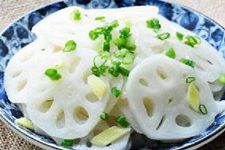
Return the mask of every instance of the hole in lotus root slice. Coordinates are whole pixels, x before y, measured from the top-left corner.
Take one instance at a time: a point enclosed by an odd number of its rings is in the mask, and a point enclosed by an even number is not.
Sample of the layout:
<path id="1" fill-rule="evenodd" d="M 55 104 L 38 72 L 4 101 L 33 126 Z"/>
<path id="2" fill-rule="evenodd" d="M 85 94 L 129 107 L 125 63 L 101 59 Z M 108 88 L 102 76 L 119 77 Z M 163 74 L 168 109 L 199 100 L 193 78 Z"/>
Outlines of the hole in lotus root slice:
<path id="1" fill-rule="evenodd" d="M 21 75 L 22 71 L 21 69 L 14 69 L 11 74 L 11 77 L 14 78 L 15 78 Z"/>
<path id="2" fill-rule="evenodd" d="M 83 123 L 88 120 L 89 116 L 89 115 L 87 111 L 84 107 L 78 106 L 80 107 L 76 107 L 74 110 L 74 115 L 73 113 L 74 119 L 75 121 L 81 123 Z"/>
<path id="3" fill-rule="evenodd" d="M 68 67 L 69 73 L 74 73 L 76 69 L 76 68 L 78 65 L 80 61 L 80 58 L 76 57 L 74 57 L 71 61 Z"/>
<path id="4" fill-rule="evenodd" d="M 27 83 L 27 79 L 22 79 L 18 81 L 17 86 L 16 88 L 18 92 L 19 92 L 24 89 Z"/>
<path id="5" fill-rule="evenodd" d="M 50 98 L 50 99 L 43 101 L 40 105 L 38 109 L 43 113 L 46 113 L 51 107 L 53 103 L 53 98 Z"/>
<path id="6" fill-rule="evenodd" d="M 166 117 L 167 116 L 163 115 L 156 129 L 157 130 L 159 130 L 165 121 Z"/>
<path id="7" fill-rule="evenodd" d="M 148 97 L 144 97 L 143 99 L 143 103 L 146 111 L 149 117 L 152 117 L 154 112 L 154 104 L 152 100 Z"/>
<path id="8" fill-rule="evenodd" d="M 156 71 L 160 78 L 164 80 L 167 78 L 167 74 L 163 71 L 164 70 L 158 67 Z"/>
<path id="9" fill-rule="evenodd" d="M 97 96 L 92 92 L 90 94 L 89 92 L 86 96 L 86 99 L 90 102 L 97 102 L 99 100 Z"/>
<path id="10" fill-rule="evenodd" d="M 150 86 L 149 85 L 148 81 L 146 79 L 142 78 L 140 78 L 139 81 L 140 84 L 146 87 Z"/>
<path id="11" fill-rule="evenodd" d="M 57 116 L 56 123 L 56 127 L 60 129 L 62 129 L 65 125 L 65 115 L 63 110 L 60 110 Z"/>
<path id="12" fill-rule="evenodd" d="M 85 71 L 83 75 L 83 80 L 85 84 L 87 84 L 87 80 L 90 75 L 91 75 L 91 71 L 89 69 Z"/>
<path id="13" fill-rule="evenodd" d="M 192 123 L 191 122 L 190 118 L 188 116 L 181 114 L 177 116 L 175 120 L 177 125 L 183 127 L 190 127 Z"/>

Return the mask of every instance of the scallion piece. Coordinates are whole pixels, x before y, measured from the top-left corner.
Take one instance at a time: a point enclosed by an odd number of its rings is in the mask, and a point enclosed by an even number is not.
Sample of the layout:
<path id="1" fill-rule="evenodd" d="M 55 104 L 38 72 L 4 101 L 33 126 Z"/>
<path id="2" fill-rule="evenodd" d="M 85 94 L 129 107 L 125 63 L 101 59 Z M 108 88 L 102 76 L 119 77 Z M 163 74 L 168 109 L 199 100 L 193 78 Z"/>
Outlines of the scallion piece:
<path id="1" fill-rule="evenodd" d="M 105 17 L 103 16 L 99 16 L 94 19 L 97 21 L 102 21 L 100 22 L 105 21 Z"/>
<path id="2" fill-rule="evenodd" d="M 68 148 L 72 147 L 74 143 L 74 140 L 64 139 L 61 144 L 61 146 Z"/>
<path id="3" fill-rule="evenodd" d="M 129 122 L 127 121 L 126 117 L 121 115 L 122 116 L 118 116 L 116 119 L 116 123 L 120 126 L 126 128 L 129 126 Z"/>
<path id="4" fill-rule="evenodd" d="M 66 42 L 65 45 L 64 49 L 62 50 L 65 52 L 70 52 L 75 50 L 77 45 L 75 41 L 71 40 L 70 40 Z"/>
<path id="5" fill-rule="evenodd" d="M 100 119 L 103 120 L 107 120 L 109 117 L 108 113 L 104 112 L 103 111 L 100 115 Z"/>
<path id="6" fill-rule="evenodd" d="M 179 32 L 176 32 L 176 36 L 179 41 L 183 41 L 184 36 L 185 35 Z"/>
<path id="7" fill-rule="evenodd" d="M 128 77 L 130 72 L 130 71 L 122 67 L 119 67 L 118 71 L 120 71 L 118 72 L 124 76 Z"/>
<path id="8" fill-rule="evenodd" d="M 111 92 L 115 97 L 119 97 L 121 94 L 121 89 L 120 91 L 117 87 L 113 87 L 111 90 Z"/>
<path id="9" fill-rule="evenodd" d="M 186 78 L 186 83 L 188 83 L 188 84 L 193 82 L 197 79 L 196 78 L 191 76 Z"/>
<path id="10" fill-rule="evenodd" d="M 158 34 L 156 37 L 161 40 L 165 40 L 169 38 L 170 37 L 170 33 L 166 32 L 164 33 Z"/>
<path id="11" fill-rule="evenodd" d="M 208 111 L 205 105 L 204 104 L 200 104 L 199 107 L 199 112 L 204 115 L 208 114 Z"/>
<path id="12" fill-rule="evenodd" d="M 201 43 L 201 41 L 199 37 L 189 36 L 191 35 L 185 37 L 185 42 L 184 43 L 189 46 L 194 47 L 196 45 Z"/>
<path id="13" fill-rule="evenodd" d="M 224 84 L 225 84 L 225 74 L 221 74 L 223 75 L 220 75 L 218 79 L 219 83 Z"/>
<path id="14" fill-rule="evenodd" d="M 97 33 L 94 31 L 90 31 L 89 34 L 90 39 L 94 40 L 98 38 L 99 37 L 98 33 Z"/>
<path id="15" fill-rule="evenodd" d="M 180 62 L 193 68 L 195 67 L 195 62 L 189 59 L 183 58 L 180 60 Z"/>
<path id="16" fill-rule="evenodd" d="M 47 76 L 52 80 L 58 80 L 62 77 L 61 76 L 56 69 L 52 68 L 47 69 L 45 72 L 46 77 Z"/>
<path id="17" fill-rule="evenodd" d="M 147 27 L 152 29 L 155 31 L 153 32 L 158 32 L 160 30 L 161 26 L 158 19 L 154 18 L 152 19 L 150 19 L 146 21 L 146 23 Z"/>
<path id="18" fill-rule="evenodd" d="M 166 56 L 170 57 L 171 58 L 175 59 L 176 55 L 176 53 L 174 49 L 172 48 L 170 48 L 170 49 L 164 52 Z"/>
<path id="19" fill-rule="evenodd" d="M 76 9 L 72 12 L 72 18 L 77 21 L 80 20 L 81 20 L 81 14 L 80 10 Z"/>

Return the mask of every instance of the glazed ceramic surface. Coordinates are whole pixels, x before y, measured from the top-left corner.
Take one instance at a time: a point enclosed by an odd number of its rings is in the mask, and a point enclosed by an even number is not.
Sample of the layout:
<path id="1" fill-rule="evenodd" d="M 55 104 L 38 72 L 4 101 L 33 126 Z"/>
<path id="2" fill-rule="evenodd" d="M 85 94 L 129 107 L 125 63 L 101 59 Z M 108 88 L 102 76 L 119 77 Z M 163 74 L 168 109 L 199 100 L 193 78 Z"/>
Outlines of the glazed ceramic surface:
<path id="1" fill-rule="evenodd" d="M 172 21 L 193 32 L 200 36 L 210 43 L 214 47 L 215 47 L 219 54 L 225 58 L 225 29 L 209 18 L 193 10 L 181 6 L 176 4 L 173 4 L 158 0 L 91 0 L 64 0 L 66 1 L 61 1 L 48 5 L 29 13 L 10 25 L 6 30 L 4 30 L 0 36 L 0 118 L 10 127 L 16 132 L 31 142 L 40 146 L 44 148 L 63 149 L 63 148 L 59 146 L 51 139 L 47 137 L 34 133 L 33 131 L 18 127 L 14 122 L 14 120 L 23 116 L 23 115 L 19 109 L 15 104 L 10 103 L 5 92 L 3 82 L 4 71 L 7 64 L 11 57 L 19 50 L 26 45 L 35 40 L 35 35 L 31 31 L 32 27 L 38 22 L 43 19 L 47 16 L 63 8 L 76 5 L 87 9 L 94 8 L 110 8 L 127 7 L 143 5 L 153 5 L 159 7 L 161 15 Z M 143 147 L 151 149 L 182 149 L 191 148 L 204 144 L 217 135 L 224 129 L 225 125 L 225 112 L 216 116 L 215 121 L 206 131 L 199 135 L 181 142 L 174 144 L 166 144 L 159 141 L 155 141 L 147 139 L 140 142 L 144 142 Z M 134 142 L 138 141 L 132 140 Z"/>

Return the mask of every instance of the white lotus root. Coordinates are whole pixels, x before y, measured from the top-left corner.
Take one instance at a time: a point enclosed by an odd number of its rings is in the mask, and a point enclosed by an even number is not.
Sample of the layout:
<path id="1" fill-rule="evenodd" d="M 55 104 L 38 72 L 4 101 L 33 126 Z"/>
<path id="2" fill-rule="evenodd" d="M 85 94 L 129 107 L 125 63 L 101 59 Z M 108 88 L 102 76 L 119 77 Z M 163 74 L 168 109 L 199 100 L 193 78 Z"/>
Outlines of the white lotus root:
<path id="1" fill-rule="evenodd" d="M 9 97 L 12 102 L 21 103 L 26 103 L 27 112 L 33 123 L 53 137 L 65 138 L 69 139 L 83 137 L 89 133 L 98 122 L 100 113 L 104 111 L 109 98 L 110 92 L 109 83 L 103 79 L 107 87 L 104 95 L 100 100 L 95 96 L 91 90 L 90 86 L 86 83 L 86 79 L 89 74 L 93 59 L 96 54 L 95 52 L 84 49 L 80 49 L 74 52 L 68 52 L 68 53 L 60 51 L 55 53 L 48 50 L 43 51 L 35 49 L 35 43 L 32 43 L 31 45 L 18 52 L 15 57 L 12 58 L 6 70 L 5 83 L 6 90 Z M 53 81 L 44 74 L 45 70 L 54 66 L 58 67 L 58 70 L 62 76 L 61 80 Z M 30 47 L 34 48 L 35 53 L 30 59 L 22 63 L 20 59 L 28 54 L 27 52 Z M 14 68 L 18 69 L 22 73 L 14 75 Z M 26 80 L 26 84 L 22 83 Z"/>
<path id="2" fill-rule="evenodd" d="M 208 43 L 205 40 L 201 39 L 201 44 L 197 45 L 193 48 L 187 45 L 182 41 L 179 41 L 176 37 L 176 32 L 179 32 L 187 36 L 187 35 L 198 36 L 176 24 L 157 14 L 151 18 L 157 18 L 161 25 L 160 33 L 169 32 L 170 34 L 170 38 L 165 40 L 160 40 L 155 37 L 156 33 L 151 29 L 146 27 L 145 21 L 137 22 L 133 28 L 133 36 L 135 37 L 138 50 L 137 53 L 139 54 L 136 56 L 142 59 L 154 55 L 161 53 L 166 50 L 173 48 L 176 54 L 176 58 L 174 59 L 179 60 L 183 58 L 187 58 L 194 61 L 196 65 L 195 69 L 200 76 L 206 81 L 210 83 L 212 91 L 215 92 L 222 90 L 223 85 L 217 82 L 218 77 L 225 72 L 225 65 L 224 61 L 221 56 L 219 56 L 218 52 Z"/>
<path id="3" fill-rule="evenodd" d="M 73 7 L 69 7 L 59 11 L 51 15 L 50 15 L 33 27 L 32 32 L 34 32 L 38 38 L 48 45 L 52 46 L 52 45 L 56 46 L 63 47 L 65 42 L 72 39 L 79 43 L 79 46 L 83 47 L 92 48 L 93 42 L 89 37 L 89 32 L 97 27 L 103 26 L 112 21 L 117 20 L 121 23 L 137 19 L 141 16 L 146 19 L 153 14 L 158 14 L 158 8 L 154 6 L 144 6 L 134 7 L 114 9 L 93 9 L 87 10 L 74 6 Z M 71 14 L 75 10 L 79 10 L 81 13 L 81 20 L 74 21 Z M 96 21 L 95 18 L 101 16 L 105 16 L 106 22 Z"/>
<path id="4" fill-rule="evenodd" d="M 131 71 L 126 87 L 126 92 L 130 109 L 144 134 L 152 139 L 167 140 L 172 140 L 188 138 L 198 134 L 205 130 L 214 121 L 214 117 L 225 108 L 224 102 L 218 102 L 214 100 L 208 84 L 197 76 L 193 69 L 170 58 L 163 55 L 155 55 L 148 58 Z M 208 111 L 207 115 L 200 114 L 199 112 L 196 112 L 189 107 L 187 99 L 187 89 L 188 85 L 185 81 L 188 76 L 192 76 L 196 78 L 195 83 L 199 90 L 200 94 L 200 103 L 205 105 Z"/>

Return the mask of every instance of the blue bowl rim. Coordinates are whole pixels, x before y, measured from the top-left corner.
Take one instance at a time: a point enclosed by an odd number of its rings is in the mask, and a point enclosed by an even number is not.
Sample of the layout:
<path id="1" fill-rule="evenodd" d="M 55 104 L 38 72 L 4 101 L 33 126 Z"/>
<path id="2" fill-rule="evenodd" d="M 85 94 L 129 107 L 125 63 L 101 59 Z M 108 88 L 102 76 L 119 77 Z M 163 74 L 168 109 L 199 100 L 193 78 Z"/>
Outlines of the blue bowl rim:
<path id="1" fill-rule="evenodd" d="M 0 114 L 0 120 L 4 122 L 4 124 L 21 137 L 26 140 L 40 147 L 45 148 L 41 145 L 44 145 L 46 149 L 46 147 L 53 148 L 57 150 L 67 150 L 67 148 L 60 147 L 56 145 L 52 144 L 49 143 L 38 139 L 28 133 L 24 132 L 25 130 L 19 127 L 11 122 L 1 113 Z M 206 144 L 211 141 L 210 139 L 214 139 L 214 137 L 218 136 L 224 132 L 225 130 L 225 122 L 220 128 L 213 130 L 213 133 L 209 135 L 202 139 L 200 139 L 194 142 L 193 144 L 182 147 L 182 149 L 189 149 L 193 147 L 197 148 L 204 145 L 199 145 L 203 143 Z M 223 30 L 225 31 L 225 27 L 224 27 L 219 23 L 213 19 L 199 11 L 192 8 L 176 2 L 171 2 L 164 0 L 157 0 L 160 1 L 170 4 L 175 5 L 190 11 L 190 12 L 194 12 L 203 17 L 206 18 L 215 24 Z M 23 15 L 14 20 L 4 28 L 3 29 L 0 33 L 1 36 L 5 31 L 6 31 L 15 23 L 24 17 L 30 14 L 31 13 L 49 6 L 62 2 L 64 2 L 64 0 L 56 0 L 56 1 L 45 4 L 42 5 L 38 7 L 27 12 Z M 173 150 L 178 150 L 181 148 L 176 148 Z M 206 143 L 203 142 L 207 141 L 208 139 L 208 142 Z M 127 7 L 131 7 L 133 6 L 129 6 Z M 27 137 L 28 139 L 25 138 Z"/>

